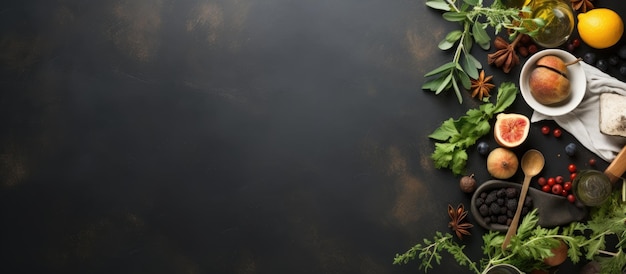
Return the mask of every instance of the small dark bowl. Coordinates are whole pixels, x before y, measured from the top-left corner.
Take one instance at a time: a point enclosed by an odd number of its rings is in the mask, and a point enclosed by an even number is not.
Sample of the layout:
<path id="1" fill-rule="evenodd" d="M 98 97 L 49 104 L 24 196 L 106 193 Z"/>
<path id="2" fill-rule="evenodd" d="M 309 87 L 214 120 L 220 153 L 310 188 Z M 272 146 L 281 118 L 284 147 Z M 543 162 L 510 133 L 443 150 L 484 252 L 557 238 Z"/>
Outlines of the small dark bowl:
<path id="1" fill-rule="evenodd" d="M 533 200 L 533 207 L 538 209 L 538 225 L 549 228 L 568 224 L 574 221 L 582 221 L 588 216 L 588 209 L 584 206 L 578 206 L 568 201 L 565 197 L 547 193 L 530 186 L 527 196 L 531 196 Z M 475 222 L 484 228 L 489 230 L 500 231 L 507 231 L 509 226 L 500 224 L 493 223 L 487 224 L 479 212 L 475 202 L 482 192 L 509 187 L 514 187 L 520 190 L 522 184 L 496 180 L 491 180 L 481 184 L 476 190 L 472 197 L 470 210 Z"/>

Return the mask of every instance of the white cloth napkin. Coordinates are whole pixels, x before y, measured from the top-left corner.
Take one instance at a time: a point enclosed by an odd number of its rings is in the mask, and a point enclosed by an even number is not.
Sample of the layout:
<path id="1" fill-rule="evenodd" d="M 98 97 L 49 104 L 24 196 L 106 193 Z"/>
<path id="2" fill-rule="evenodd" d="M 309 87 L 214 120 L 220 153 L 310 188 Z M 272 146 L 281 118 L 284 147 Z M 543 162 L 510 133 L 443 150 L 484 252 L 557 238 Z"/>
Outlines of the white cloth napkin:
<path id="1" fill-rule="evenodd" d="M 581 64 L 585 73 L 587 84 L 586 92 L 582 102 L 576 109 L 569 113 L 555 117 L 548 116 L 534 111 L 530 122 L 535 122 L 543 120 L 554 120 L 561 127 L 573 135 L 581 144 L 601 158 L 609 162 L 613 160 L 617 154 L 626 143 L 625 137 L 607 135 L 600 132 L 599 122 L 600 108 L 600 102 L 599 98 L 601 93 L 610 92 L 620 94 L 626 96 L 626 84 L 592 66 L 581 61 Z"/>

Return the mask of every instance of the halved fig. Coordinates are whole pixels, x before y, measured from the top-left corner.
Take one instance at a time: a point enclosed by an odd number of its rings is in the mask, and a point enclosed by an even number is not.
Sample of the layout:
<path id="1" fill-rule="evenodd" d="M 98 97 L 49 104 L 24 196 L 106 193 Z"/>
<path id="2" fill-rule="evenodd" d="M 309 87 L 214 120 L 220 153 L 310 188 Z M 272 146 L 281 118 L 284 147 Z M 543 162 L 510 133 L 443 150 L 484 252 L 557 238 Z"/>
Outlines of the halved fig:
<path id="1" fill-rule="evenodd" d="M 530 127 L 530 122 L 528 118 L 521 114 L 510 113 L 510 114 L 501 113 L 496 116 L 496 120 L 494 128 L 494 137 L 496 141 L 500 146 L 508 148 L 513 148 L 522 144 L 526 139 L 528 135 Z"/>

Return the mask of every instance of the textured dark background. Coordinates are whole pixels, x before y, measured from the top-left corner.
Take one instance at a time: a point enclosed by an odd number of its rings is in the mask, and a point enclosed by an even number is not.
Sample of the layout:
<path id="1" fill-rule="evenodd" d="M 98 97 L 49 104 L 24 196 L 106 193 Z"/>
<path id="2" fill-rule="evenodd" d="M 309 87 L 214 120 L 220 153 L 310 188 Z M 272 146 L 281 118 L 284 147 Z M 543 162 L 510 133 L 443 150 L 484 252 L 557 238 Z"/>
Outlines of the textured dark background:
<path id="1" fill-rule="evenodd" d="M 449 117 L 457 117 L 481 103 L 465 94 L 462 106 L 451 91 L 438 95 L 420 90 L 424 73 L 451 59 L 451 53 L 438 50 L 436 44 L 457 25 L 443 21 L 439 12 L 427 8 L 422 0 L 328 0 L 306 1 L 284 0 L 150 0 L 84 1 L 70 0 L 5 0 L 0 10 L 0 273 L 417 273 L 417 263 L 392 267 L 392 257 L 438 231 L 448 232 L 447 204 L 469 203 L 469 196 L 458 191 L 458 179 L 447 170 L 434 169 L 430 156 L 435 146 L 426 136 Z M 583 167 L 592 154 L 581 148 L 576 159 L 563 158 L 563 146 L 576 140 L 567 133 L 560 139 L 542 136 L 538 129 L 547 122 L 533 125 L 528 142 L 515 151 L 520 155 L 530 147 L 542 149 L 549 161 L 544 174 L 560 174 L 571 160 Z M 508 75 L 486 65 L 486 51 L 474 50 L 496 82 L 516 81 L 520 66 Z M 482 158 L 471 149 L 468 172 L 475 173 L 480 182 L 489 179 Z M 474 227 L 472 236 L 464 241 L 473 258 L 479 260 L 483 229 Z M 447 257 L 434 273 L 470 273 Z M 509 111 L 528 115 L 532 112 L 520 97 Z M 607 56 L 615 52 L 615 48 L 597 52 Z M 587 50 L 584 46 L 576 51 L 579 56 Z M 600 1 L 599 5 L 624 5 Z M 489 135 L 483 139 L 496 146 Z M 521 171 L 512 180 L 521 181 Z"/>

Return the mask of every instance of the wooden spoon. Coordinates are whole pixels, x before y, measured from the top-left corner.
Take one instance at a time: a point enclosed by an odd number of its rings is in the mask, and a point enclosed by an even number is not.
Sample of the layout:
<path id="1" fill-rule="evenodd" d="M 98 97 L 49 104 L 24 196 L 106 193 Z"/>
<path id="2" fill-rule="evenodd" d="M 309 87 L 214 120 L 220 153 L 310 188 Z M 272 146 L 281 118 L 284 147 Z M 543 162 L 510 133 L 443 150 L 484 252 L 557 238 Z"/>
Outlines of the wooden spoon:
<path id="1" fill-rule="evenodd" d="M 521 190 L 520 196 L 518 202 L 517 208 L 502 245 L 502 250 L 505 250 L 509 244 L 512 236 L 515 234 L 519 223 L 521 213 L 525 198 L 527 194 L 531 178 L 535 176 L 540 173 L 543 168 L 545 164 L 545 160 L 543 154 L 537 150 L 531 149 L 526 152 L 523 156 L 521 162 L 521 167 L 525 175 Z"/>

